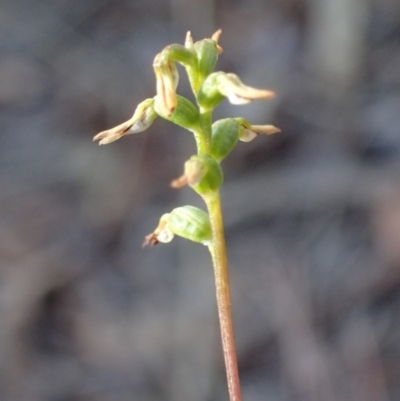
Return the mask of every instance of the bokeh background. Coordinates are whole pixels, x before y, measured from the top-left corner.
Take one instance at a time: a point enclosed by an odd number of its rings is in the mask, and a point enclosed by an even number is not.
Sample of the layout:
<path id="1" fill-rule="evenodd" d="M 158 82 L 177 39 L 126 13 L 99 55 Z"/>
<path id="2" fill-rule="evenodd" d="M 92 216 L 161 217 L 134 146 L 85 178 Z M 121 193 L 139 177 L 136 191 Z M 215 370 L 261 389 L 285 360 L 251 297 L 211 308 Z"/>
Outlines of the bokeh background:
<path id="1" fill-rule="evenodd" d="M 249 85 L 276 90 L 277 99 L 238 107 L 223 102 L 215 117 L 244 116 L 254 124 L 271 123 L 281 127 L 282 133 L 239 145 L 224 163 L 225 183 L 222 191 L 230 265 L 233 309 L 244 401 L 394 401 L 400 398 L 400 1 L 396 0 L 87 0 L 1 0 L 0 9 L 0 399 L 7 401 L 208 401 L 228 399 L 218 327 L 212 269 L 206 248 L 177 239 L 167 246 L 141 249 L 144 236 L 154 229 L 161 214 L 183 204 L 202 205 L 190 189 L 172 190 L 168 182 L 181 174 L 183 162 L 196 151 L 192 137 L 185 131 L 159 118 L 148 131 L 100 148 L 91 142 L 94 134 L 128 119 L 139 102 L 155 94 L 152 59 L 166 44 L 182 43 L 189 28 L 196 40 L 208 37 L 219 27 L 224 31 L 219 42 L 224 49 L 216 68 L 238 74 Z M 180 92 L 191 96 L 182 73 Z"/>

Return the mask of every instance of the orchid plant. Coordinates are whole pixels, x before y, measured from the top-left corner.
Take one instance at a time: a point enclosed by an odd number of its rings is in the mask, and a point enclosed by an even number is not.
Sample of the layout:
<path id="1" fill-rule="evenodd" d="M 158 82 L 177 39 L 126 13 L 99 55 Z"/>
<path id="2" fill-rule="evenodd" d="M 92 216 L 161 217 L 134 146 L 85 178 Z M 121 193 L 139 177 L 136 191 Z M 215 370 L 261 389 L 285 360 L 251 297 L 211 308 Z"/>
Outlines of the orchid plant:
<path id="1" fill-rule="evenodd" d="M 246 142 L 253 140 L 260 134 L 272 134 L 281 131 L 273 125 L 253 125 L 243 118 L 228 118 L 212 122 L 212 114 L 217 105 L 226 97 L 232 104 L 245 104 L 258 99 L 269 99 L 275 96 L 275 92 L 250 87 L 243 84 L 237 75 L 214 70 L 219 55 L 223 51 L 218 42 L 222 30 L 218 30 L 209 38 L 194 42 L 190 33 L 187 33 L 184 45 L 174 44 L 167 46 L 155 57 L 153 65 L 156 78 L 156 95 L 140 103 L 129 120 L 111 129 L 99 133 L 92 139 L 102 145 L 111 143 L 126 135 L 142 132 L 148 128 L 157 117 L 162 117 L 192 132 L 197 146 L 197 153 L 185 162 L 183 175 L 172 181 L 170 185 L 176 189 L 188 185 L 201 196 L 205 203 L 208 212 L 192 206 L 184 206 L 176 208 L 162 216 L 156 229 L 144 239 L 144 246 L 170 242 L 175 235 L 200 243 L 208 247 L 213 262 L 219 319 L 230 401 L 241 401 L 241 394 L 232 322 L 227 258 L 219 189 L 223 181 L 223 175 L 220 164 L 234 148 L 239 140 Z M 179 79 L 176 63 L 182 64 L 187 73 L 194 96 L 197 105 L 176 93 Z"/>

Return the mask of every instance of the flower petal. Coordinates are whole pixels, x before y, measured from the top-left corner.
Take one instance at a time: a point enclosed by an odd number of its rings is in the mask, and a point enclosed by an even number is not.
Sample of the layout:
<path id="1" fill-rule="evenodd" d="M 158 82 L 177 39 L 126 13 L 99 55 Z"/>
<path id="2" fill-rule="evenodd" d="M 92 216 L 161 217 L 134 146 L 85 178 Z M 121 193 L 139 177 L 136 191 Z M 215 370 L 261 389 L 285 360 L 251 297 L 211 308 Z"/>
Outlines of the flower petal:
<path id="1" fill-rule="evenodd" d="M 94 137 L 93 140 L 94 141 L 100 140 L 99 145 L 103 145 L 111 143 L 117 140 L 123 136 L 128 134 L 132 134 L 141 132 L 147 129 L 153 122 L 157 116 L 153 106 L 154 104 L 154 99 L 147 99 L 138 105 L 133 115 L 130 119 L 123 123 L 113 128 L 101 132 Z"/>
<path id="2" fill-rule="evenodd" d="M 268 135 L 277 133 L 281 132 L 281 129 L 273 125 L 251 125 L 251 130 L 258 134 L 266 134 Z"/>
<path id="3" fill-rule="evenodd" d="M 239 140 L 245 142 L 249 142 L 256 138 L 259 134 L 266 134 L 268 135 L 280 132 L 282 131 L 278 128 L 272 125 L 251 125 L 247 126 L 247 124 L 243 124 L 242 127 L 239 138 Z"/>
<path id="4" fill-rule="evenodd" d="M 218 75 L 218 89 L 220 93 L 227 97 L 232 104 L 244 104 L 248 103 L 253 100 L 258 99 L 266 99 L 275 97 L 275 93 L 273 91 L 258 89 L 248 86 L 244 85 L 240 79 L 236 74 L 228 73 L 223 73 Z"/>
<path id="5" fill-rule="evenodd" d="M 163 113 L 167 116 L 171 116 L 177 105 L 177 97 L 176 90 L 179 80 L 179 75 L 174 62 L 167 59 L 166 54 L 160 53 L 154 59 L 153 67 L 155 72 L 157 84 L 156 85 L 157 95 L 161 105 Z"/>

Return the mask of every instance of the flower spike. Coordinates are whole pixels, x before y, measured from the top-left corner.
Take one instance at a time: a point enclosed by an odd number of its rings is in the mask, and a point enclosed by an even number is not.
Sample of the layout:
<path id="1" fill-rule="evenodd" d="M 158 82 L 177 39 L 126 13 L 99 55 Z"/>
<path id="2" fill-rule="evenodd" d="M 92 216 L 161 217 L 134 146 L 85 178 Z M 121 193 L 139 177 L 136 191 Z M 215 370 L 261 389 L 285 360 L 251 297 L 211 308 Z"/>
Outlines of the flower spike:
<path id="1" fill-rule="evenodd" d="M 155 118 L 159 116 L 193 133 L 197 147 L 197 153 L 185 162 L 183 175 L 172 181 L 171 186 L 177 189 L 187 185 L 201 196 L 207 207 L 207 211 L 189 205 L 176 208 L 162 216 L 155 230 L 145 238 L 143 246 L 169 242 L 177 236 L 208 246 L 213 263 L 215 278 L 217 304 L 230 401 L 242 401 L 233 332 L 227 258 L 219 189 L 223 181 L 223 174 L 220 164 L 231 152 L 240 140 L 246 142 L 250 141 L 260 134 L 272 134 L 280 131 L 277 127 L 270 125 L 252 125 L 243 118 L 225 118 L 212 123 L 212 114 L 217 105 L 226 98 L 233 104 L 245 104 L 257 99 L 268 99 L 275 96 L 275 92 L 246 86 L 235 74 L 218 71 L 214 72 L 219 55 L 223 50 L 218 44 L 222 31 L 219 29 L 210 37 L 194 42 L 191 33 L 187 32 L 184 44 L 172 44 L 165 47 L 154 59 L 153 66 L 156 79 L 156 93 L 154 97 L 139 104 L 132 118 L 114 128 L 101 132 L 94 137 L 101 145 L 113 142 L 124 135 L 142 131 L 151 125 Z M 181 64 L 185 68 L 194 97 L 194 102 L 178 95 L 176 91 L 179 79 L 176 63 Z"/>
<path id="2" fill-rule="evenodd" d="M 154 99 L 147 99 L 138 105 L 133 115 L 130 119 L 123 123 L 111 129 L 103 131 L 96 135 L 93 139 L 93 141 L 100 140 L 99 145 L 105 145 L 113 142 L 119 139 L 123 136 L 130 134 L 138 133 L 143 131 L 150 127 L 153 122 L 157 116 L 153 106 L 154 102 Z"/>

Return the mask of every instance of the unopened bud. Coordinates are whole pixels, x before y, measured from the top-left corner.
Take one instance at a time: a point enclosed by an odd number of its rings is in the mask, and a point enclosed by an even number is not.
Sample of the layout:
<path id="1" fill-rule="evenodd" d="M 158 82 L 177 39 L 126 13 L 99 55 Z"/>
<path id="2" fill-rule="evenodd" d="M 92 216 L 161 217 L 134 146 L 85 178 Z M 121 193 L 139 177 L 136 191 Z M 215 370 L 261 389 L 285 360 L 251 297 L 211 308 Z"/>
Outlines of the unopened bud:
<path id="1" fill-rule="evenodd" d="M 194 49 L 196 53 L 197 57 L 197 72 L 200 76 L 200 80 L 201 82 L 214 70 L 218 57 L 217 45 L 214 39 L 204 39 L 199 41 L 194 44 Z"/>
<path id="2" fill-rule="evenodd" d="M 143 131 L 150 127 L 153 122 L 157 116 L 157 114 L 154 109 L 154 99 L 146 99 L 138 105 L 132 117 L 127 121 L 111 129 L 101 132 L 94 137 L 92 141 L 100 140 L 99 145 L 103 145 L 111 143 L 117 140 L 123 136 L 130 134 L 138 133 Z"/>
<path id="3" fill-rule="evenodd" d="M 195 62 L 191 64 L 186 64 L 185 67 L 188 74 L 189 81 L 193 91 L 197 95 L 202 84 L 206 77 L 214 70 L 219 54 L 221 54 L 223 50 L 218 44 L 219 37 L 222 31 L 219 30 L 213 34 L 211 38 L 204 39 L 194 43 L 190 32 L 187 32 L 185 43 L 185 48 L 195 56 Z"/>

